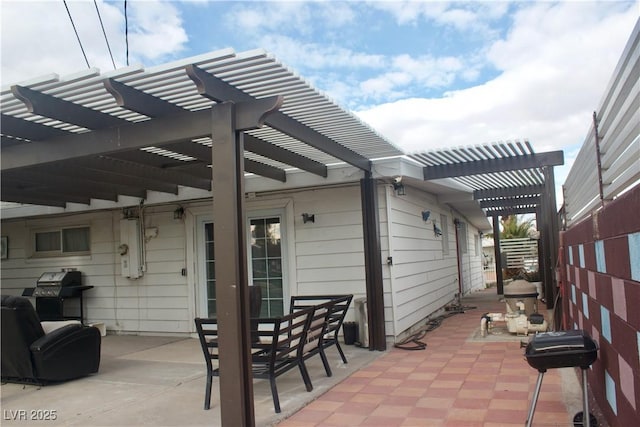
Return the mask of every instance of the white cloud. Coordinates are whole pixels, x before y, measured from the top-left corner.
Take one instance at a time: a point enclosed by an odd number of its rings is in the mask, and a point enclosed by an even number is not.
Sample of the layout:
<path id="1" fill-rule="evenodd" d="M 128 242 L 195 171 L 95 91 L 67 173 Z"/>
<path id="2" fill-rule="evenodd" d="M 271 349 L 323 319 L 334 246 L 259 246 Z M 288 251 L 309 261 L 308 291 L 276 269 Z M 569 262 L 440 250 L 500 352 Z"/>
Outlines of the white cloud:
<path id="1" fill-rule="evenodd" d="M 500 18 L 506 14 L 509 8 L 509 2 L 490 2 L 486 1 L 466 2 L 454 2 L 423 0 L 424 1 L 408 0 L 410 1 L 370 2 L 371 6 L 377 9 L 385 11 L 391 14 L 399 25 L 414 25 L 423 20 L 430 21 L 438 25 L 449 26 L 464 32 L 480 32 L 491 33 L 489 22 Z"/>
<path id="2" fill-rule="evenodd" d="M 293 68 L 303 67 L 307 69 L 370 68 L 381 68 L 385 66 L 386 58 L 382 55 L 369 54 L 356 52 L 336 45 L 321 44 L 313 42 L 303 42 L 292 37 L 280 35 L 265 35 L 259 39 L 260 46 L 270 51 L 277 53 L 278 58 Z"/>
<path id="3" fill-rule="evenodd" d="M 63 2 L 59 1 L 1 1 L 2 85 L 11 84 L 40 75 L 53 72 L 62 75 L 77 72 L 87 67 Z M 128 10 L 130 63 L 143 62 L 147 64 L 177 55 L 187 41 L 178 10 L 173 3 L 154 1 L 129 2 Z M 105 71 L 113 68 L 94 3 L 89 1 L 66 1 L 90 65 Z M 124 15 L 119 3 L 98 1 L 99 10 L 117 68 L 126 64 L 124 26 Z"/>
<path id="4" fill-rule="evenodd" d="M 132 22 L 133 24 L 129 31 L 130 41 L 130 47 L 136 57 L 147 59 L 152 61 L 164 58 L 168 56 L 174 57 L 181 51 L 188 40 L 178 9 L 171 2 L 151 1 L 131 2 Z"/>
<path id="5" fill-rule="evenodd" d="M 431 99 L 423 98 L 404 99 L 376 106 L 359 112 L 359 116 L 399 146 L 412 151 L 517 139 L 529 139 L 537 151 L 555 150 L 582 143 L 589 128 L 592 111 L 596 109 L 637 18 L 637 9 L 627 3 L 625 11 L 611 9 L 608 4 L 567 3 L 556 4 L 541 3 L 521 9 L 516 15 L 513 27 L 505 39 L 495 42 L 489 51 L 488 59 L 503 72 L 487 83 L 467 89 L 449 92 L 444 97 Z"/>
<path id="6" fill-rule="evenodd" d="M 234 31 L 242 31 L 249 35 L 253 34 L 258 35 L 275 31 L 281 32 L 285 30 L 290 30 L 300 34 L 306 34 L 310 32 L 310 26 L 313 16 L 307 3 L 293 1 L 295 2 L 239 2 L 235 4 L 231 11 L 227 13 L 222 21 L 226 23 L 227 28 Z"/>
<path id="7" fill-rule="evenodd" d="M 464 65 L 459 58 L 451 57 L 436 58 L 429 56 L 414 57 L 405 54 L 387 58 L 387 71 L 364 81 L 359 85 L 361 92 L 360 97 L 364 99 L 396 99 L 407 96 L 411 89 L 411 85 L 419 85 L 423 88 L 440 88 L 449 86 L 456 78 L 458 74 L 465 71 Z"/>

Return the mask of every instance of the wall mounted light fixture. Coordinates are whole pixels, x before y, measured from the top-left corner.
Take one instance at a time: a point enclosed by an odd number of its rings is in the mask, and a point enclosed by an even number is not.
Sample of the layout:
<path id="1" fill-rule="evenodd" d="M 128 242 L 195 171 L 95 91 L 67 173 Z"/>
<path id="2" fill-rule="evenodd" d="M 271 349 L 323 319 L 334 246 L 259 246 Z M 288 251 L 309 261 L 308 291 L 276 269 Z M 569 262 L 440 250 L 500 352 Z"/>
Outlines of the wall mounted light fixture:
<path id="1" fill-rule="evenodd" d="M 173 219 L 176 220 L 182 220 L 184 217 L 185 212 L 183 207 L 180 206 L 174 210 L 173 215 Z"/>
<path id="2" fill-rule="evenodd" d="M 438 228 L 435 221 L 433 221 L 433 225 L 434 235 L 436 237 L 442 236 L 442 230 Z"/>
<path id="3" fill-rule="evenodd" d="M 309 222 L 315 223 L 315 216 L 314 214 L 302 213 L 302 219 L 305 224 Z"/>
<path id="4" fill-rule="evenodd" d="M 406 194 L 404 185 L 402 183 L 402 177 L 400 176 L 393 179 L 395 180 L 392 183 L 394 190 L 398 196 L 402 196 Z"/>
<path id="5" fill-rule="evenodd" d="M 431 212 L 428 210 L 426 210 L 421 212 L 422 218 L 423 221 L 427 222 L 429 219 Z"/>

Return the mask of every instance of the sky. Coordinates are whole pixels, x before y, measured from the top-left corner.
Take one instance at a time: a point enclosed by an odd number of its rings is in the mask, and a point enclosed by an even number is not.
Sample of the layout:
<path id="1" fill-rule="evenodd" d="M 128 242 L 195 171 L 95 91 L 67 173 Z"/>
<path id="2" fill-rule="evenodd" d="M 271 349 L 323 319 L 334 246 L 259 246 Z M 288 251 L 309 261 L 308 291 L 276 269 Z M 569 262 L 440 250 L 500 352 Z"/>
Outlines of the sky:
<path id="1" fill-rule="evenodd" d="M 640 12 L 640 1 L 481 1 L 459 2 L 431 1 L 182 1 L 130 0 L 126 1 L 74 0 L 61 1 L 1 0 L 0 4 L 1 24 L 1 87 L 50 73 L 63 76 L 95 66 L 104 72 L 130 64 L 150 66 L 229 47 L 238 52 L 262 48 L 341 106 L 349 110 L 398 147 L 410 153 L 438 149 L 528 139 L 536 152 L 564 150 L 565 166 L 555 168 L 556 182 L 561 186 L 591 126 L 593 111 L 597 110 Z M 72 17 L 87 58 L 86 62 L 68 14 Z"/>

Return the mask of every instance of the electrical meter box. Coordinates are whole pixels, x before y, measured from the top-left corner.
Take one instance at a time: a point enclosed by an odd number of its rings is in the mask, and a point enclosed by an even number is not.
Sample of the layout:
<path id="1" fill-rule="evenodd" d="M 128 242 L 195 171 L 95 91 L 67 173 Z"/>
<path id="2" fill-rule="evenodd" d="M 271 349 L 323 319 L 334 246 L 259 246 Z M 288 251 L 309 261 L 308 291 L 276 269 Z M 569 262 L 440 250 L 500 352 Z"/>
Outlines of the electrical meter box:
<path id="1" fill-rule="evenodd" d="M 121 259 L 121 272 L 122 276 L 132 279 L 136 279 L 142 276 L 143 272 L 142 265 L 142 249 L 140 223 L 138 218 L 129 218 L 120 220 L 120 245 L 118 248 Z"/>

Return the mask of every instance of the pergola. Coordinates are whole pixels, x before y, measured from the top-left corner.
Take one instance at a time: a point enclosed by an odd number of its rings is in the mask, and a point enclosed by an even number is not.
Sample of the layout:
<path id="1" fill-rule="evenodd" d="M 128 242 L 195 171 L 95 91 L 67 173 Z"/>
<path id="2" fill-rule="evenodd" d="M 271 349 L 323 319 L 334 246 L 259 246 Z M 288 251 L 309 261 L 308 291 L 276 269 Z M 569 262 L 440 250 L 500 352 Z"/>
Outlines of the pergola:
<path id="1" fill-rule="evenodd" d="M 290 171 L 303 171 L 320 179 L 327 178 L 330 164 L 349 164 L 361 172 L 360 181 L 370 350 L 385 350 L 384 309 L 376 185 L 371 160 L 404 154 L 352 115 L 344 111 L 263 51 L 236 52 L 228 49 L 151 68 L 129 67 L 102 74 L 94 69 L 61 78 L 54 74 L 2 89 L 0 97 L 1 201 L 65 208 L 79 204 L 92 208 L 97 201 L 111 203 L 114 208 L 124 199 L 144 201 L 152 191 L 179 196 L 191 189 L 211 192 L 216 240 L 217 267 L 216 295 L 223 310 L 219 310 L 221 364 L 220 395 L 223 425 L 254 425 L 253 400 L 249 344 L 247 262 L 244 221 L 245 207 L 244 175 L 249 173 L 285 183 Z M 451 178 L 474 190 L 473 197 L 494 220 L 494 236 L 498 236 L 498 216 L 519 213 L 536 213 L 541 231 L 546 295 L 555 295 L 554 276 L 557 224 L 552 166 L 562 164 L 562 152 L 534 154 L 529 144 L 511 143 L 477 147 L 444 150 L 408 156 L 423 166 L 425 180 Z"/>
<path id="2" fill-rule="evenodd" d="M 518 214 L 535 214 L 537 226 L 540 232 L 539 255 L 540 273 L 545 286 L 548 307 L 553 309 L 557 293 L 554 269 L 556 265 L 558 238 L 558 224 L 553 167 L 564 163 L 563 151 L 536 153 L 528 141 L 491 144 L 440 150 L 410 155 L 410 158 L 422 165 L 425 180 L 433 180 L 451 178 L 473 189 L 473 200 L 479 202 L 488 217 L 492 217 L 497 280 L 497 294 L 503 294 L 503 279 L 501 265 L 499 217 Z"/>
<path id="3" fill-rule="evenodd" d="M 244 219 L 244 176 L 247 172 L 285 183 L 290 170 L 301 170 L 320 178 L 326 178 L 330 164 L 346 163 L 360 170 L 367 299 L 370 330 L 370 350 L 386 349 L 379 231 L 377 224 L 376 182 L 372 175 L 372 159 L 404 154 L 352 115 L 344 111 L 263 51 L 236 52 L 228 49 L 152 68 L 130 67 L 102 74 L 94 69 L 61 78 L 55 74 L 2 89 L 1 100 L 1 201 L 61 207 L 77 204 L 92 205 L 98 200 L 116 202 L 127 196 L 143 201 L 151 191 L 178 195 L 190 188 L 211 191 L 216 239 L 216 264 L 218 311 L 220 330 L 220 399 L 223 425 L 254 425 L 249 336 L 247 265 Z"/>

